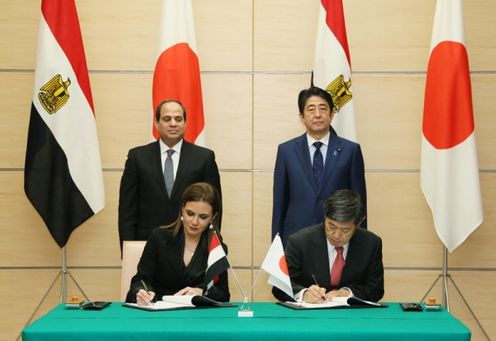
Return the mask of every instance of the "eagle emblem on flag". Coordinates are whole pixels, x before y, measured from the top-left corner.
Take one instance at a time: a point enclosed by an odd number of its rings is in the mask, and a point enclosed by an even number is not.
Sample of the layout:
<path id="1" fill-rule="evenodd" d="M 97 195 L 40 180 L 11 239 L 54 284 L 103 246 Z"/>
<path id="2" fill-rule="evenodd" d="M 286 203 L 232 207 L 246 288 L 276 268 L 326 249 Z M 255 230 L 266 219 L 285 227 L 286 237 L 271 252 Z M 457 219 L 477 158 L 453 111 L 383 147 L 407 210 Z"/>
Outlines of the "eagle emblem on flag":
<path id="1" fill-rule="evenodd" d="M 44 108 L 49 114 L 53 114 L 66 104 L 70 96 L 68 89 L 71 83 L 69 78 L 64 82 L 61 75 L 57 74 L 45 84 L 41 87 L 39 92 L 38 97 L 41 103 Z"/>
<path id="2" fill-rule="evenodd" d="M 352 99 L 352 94 L 350 90 L 351 84 L 351 78 L 347 81 L 344 80 L 344 76 L 341 74 L 330 83 L 327 85 L 326 90 L 332 97 L 337 111 L 340 111 L 341 108 Z"/>

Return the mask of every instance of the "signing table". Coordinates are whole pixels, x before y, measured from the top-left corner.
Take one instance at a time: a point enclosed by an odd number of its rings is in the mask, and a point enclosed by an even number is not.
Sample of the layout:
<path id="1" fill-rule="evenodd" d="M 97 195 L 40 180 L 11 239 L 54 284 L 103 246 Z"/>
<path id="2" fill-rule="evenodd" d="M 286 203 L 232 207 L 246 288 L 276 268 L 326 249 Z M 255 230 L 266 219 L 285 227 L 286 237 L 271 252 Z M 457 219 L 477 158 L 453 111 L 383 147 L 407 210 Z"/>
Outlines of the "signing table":
<path id="1" fill-rule="evenodd" d="M 116 302 L 101 311 L 92 311 L 66 308 L 60 305 L 24 329 L 22 335 L 24 341 L 93 340 L 193 340 L 201 341 L 212 340 L 248 340 L 252 341 L 271 340 L 287 341 L 292 340 L 379 340 L 447 340 L 451 341 L 470 340 L 471 334 L 469 329 L 445 310 L 424 312 L 404 312 L 397 303 L 390 303 L 388 308 L 369 308 L 310 310 L 294 310 L 272 303 L 255 302 L 251 306 L 254 313 L 254 318 L 241 318 L 237 316 L 238 308 L 217 308 L 162 311 L 151 312 L 123 307 L 121 303 Z"/>

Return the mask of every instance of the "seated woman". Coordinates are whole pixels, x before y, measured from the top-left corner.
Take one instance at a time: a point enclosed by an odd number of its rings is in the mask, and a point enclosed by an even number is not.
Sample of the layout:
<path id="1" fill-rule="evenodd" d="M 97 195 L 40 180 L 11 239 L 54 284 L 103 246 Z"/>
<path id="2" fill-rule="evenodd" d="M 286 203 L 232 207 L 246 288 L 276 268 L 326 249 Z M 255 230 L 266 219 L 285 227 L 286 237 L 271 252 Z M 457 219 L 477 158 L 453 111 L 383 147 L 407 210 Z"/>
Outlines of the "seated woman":
<path id="1" fill-rule="evenodd" d="M 207 290 L 204 280 L 209 250 L 210 237 L 213 232 L 211 225 L 218 226 L 218 219 L 221 213 L 220 198 L 216 188 L 207 183 L 195 183 L 188 187 L 182 195 L 178 219 L 173 224 L 163 227 L 158 227 L 151 232 L 138 265 L 137 274 L 132 278 L 130 289 L 126 298 L 126 302 L 135 302 L 141 305 L 146 305 L 155 300 L 161 300 L 163 295 L 203 295 L 218 301 L 229 301 L 230 297 L 227 270 L 220 274 L 215 284 Z M 222 243 L 223 249 L 227 251 L 226 245 Z"/>

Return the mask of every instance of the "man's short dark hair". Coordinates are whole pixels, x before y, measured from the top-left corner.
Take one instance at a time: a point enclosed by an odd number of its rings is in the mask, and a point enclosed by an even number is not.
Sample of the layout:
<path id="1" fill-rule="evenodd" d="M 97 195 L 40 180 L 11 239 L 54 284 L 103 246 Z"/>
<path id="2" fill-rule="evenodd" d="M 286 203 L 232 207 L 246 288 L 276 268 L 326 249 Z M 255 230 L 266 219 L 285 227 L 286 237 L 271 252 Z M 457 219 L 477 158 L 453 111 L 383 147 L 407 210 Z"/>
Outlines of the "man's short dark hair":
<path id="1" fill-rule="evenodd" d="M 184 121 L 186 121 L 186 110 L 184 106 L 180 101 L 173 99 L 168 99 L 164 100 L 157 105 L 155 112 L 155 118 L 157 122 L 160 120 L 160 114 L 162 106 L 166 104 L 166 103 L 170 103 L 173 102 L 179 104 L 181 108 L 182 108 Z"/>
<path id="2" fill-rule="evenodd" d="M 299 94 L 298 99 L 298 105 L 300 114 L 303 114 L 304 109 L 307 101 L 310 97 L 315 96 L 319 97 L 325 100 L 328 104 L 331 111 L 335 109 L 335 108 L 332 97 L 328 92 L 318 87 L 310 87 L 310 88 L 302 90 Z"/>
<path id="3" fill-rule="evenodd" d="M 346 222 L 353 221 L 357 225 L 364 219 L 364 207 L 360 195 L 348 189 L 341 189 L 343 190 L 338 190 L 331 194 L 325 202 L 324 206 L 325 212 L 325 216 L 330 219 L 340 222 Z"/>

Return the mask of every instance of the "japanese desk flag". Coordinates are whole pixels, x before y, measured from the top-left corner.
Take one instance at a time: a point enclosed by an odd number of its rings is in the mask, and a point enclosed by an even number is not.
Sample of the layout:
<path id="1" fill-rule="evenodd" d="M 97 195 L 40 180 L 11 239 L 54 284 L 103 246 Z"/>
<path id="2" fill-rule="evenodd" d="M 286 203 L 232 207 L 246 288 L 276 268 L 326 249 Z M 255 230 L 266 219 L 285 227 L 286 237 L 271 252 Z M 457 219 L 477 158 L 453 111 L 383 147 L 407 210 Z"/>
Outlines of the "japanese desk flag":
<path id="1" fill-rule="evenodd" d="M 287 265 L 282 243 L 281 237 L 277 234 L 274 238 L 272 243 L 262 264 L 261 268 L 269 274 L 268 283 L 278 288 L 283 291 L 292 298 L 294 298 L 294 294 L 292 288 Z"/>
<path id="2" fill-rule="evenodd" d="M 450 252 L 454 251 L 483 221 L 482 203 L 481 199 L 471 92 L 471 85 L 468 59 L 464 39 L 462 4 L 461 0 L 437 0 L 427 74 L 425 93 L 422 131 L 421 172 L 421 187 L 427 202 L 431 209 L 437 234 L 443 243 Z"/>
<path id="3" fill-rule="evenodd" d="M 41 4 L 41 16 L 38 40 L 38 50 L 35 77 L 35 82 L 31 108 L 25 164 L 25 174 L 24 187 L 26 195 L 42 218 L 53 238 L 60 247 L 64 247 L 68 241 L 72 231 L 98 212 L 102 210 L 105 204 L 104 189 L 99 147 L 90 82 L 77 12 L 74 0 L 43 0 Z"/>
<path id="4" fill-rule="evenodd" d="M 333 96 L 334 103 L 338 110 L 333 119 L 332 126 L 340 136 L 353 141 L 357 141 L 352 91 L 351 70 L 351 60 L 348 45 L 342 0 L 321 0 L 319 12 L 315 49 L 314 63 L 312 77 L 312 85 L 322 88 L 329 92 Z"/>
<path id="5" fill-rule="evenodd" d="M 189 142 L 205 146 L 204 118 L 200 72 L 195 33 L 191 0 L 164 0 L 162 5 L 159 50 L 153 77 L 153 111 L 164 99 L 172 99 L 179 100 L 185 107 L 187 114 L 187 124 L 184 138 Z M 160 136 L 153 123 L 153 135 L 156 140 Z M 155 120 L 155 112 L 152 119 Z"/>

